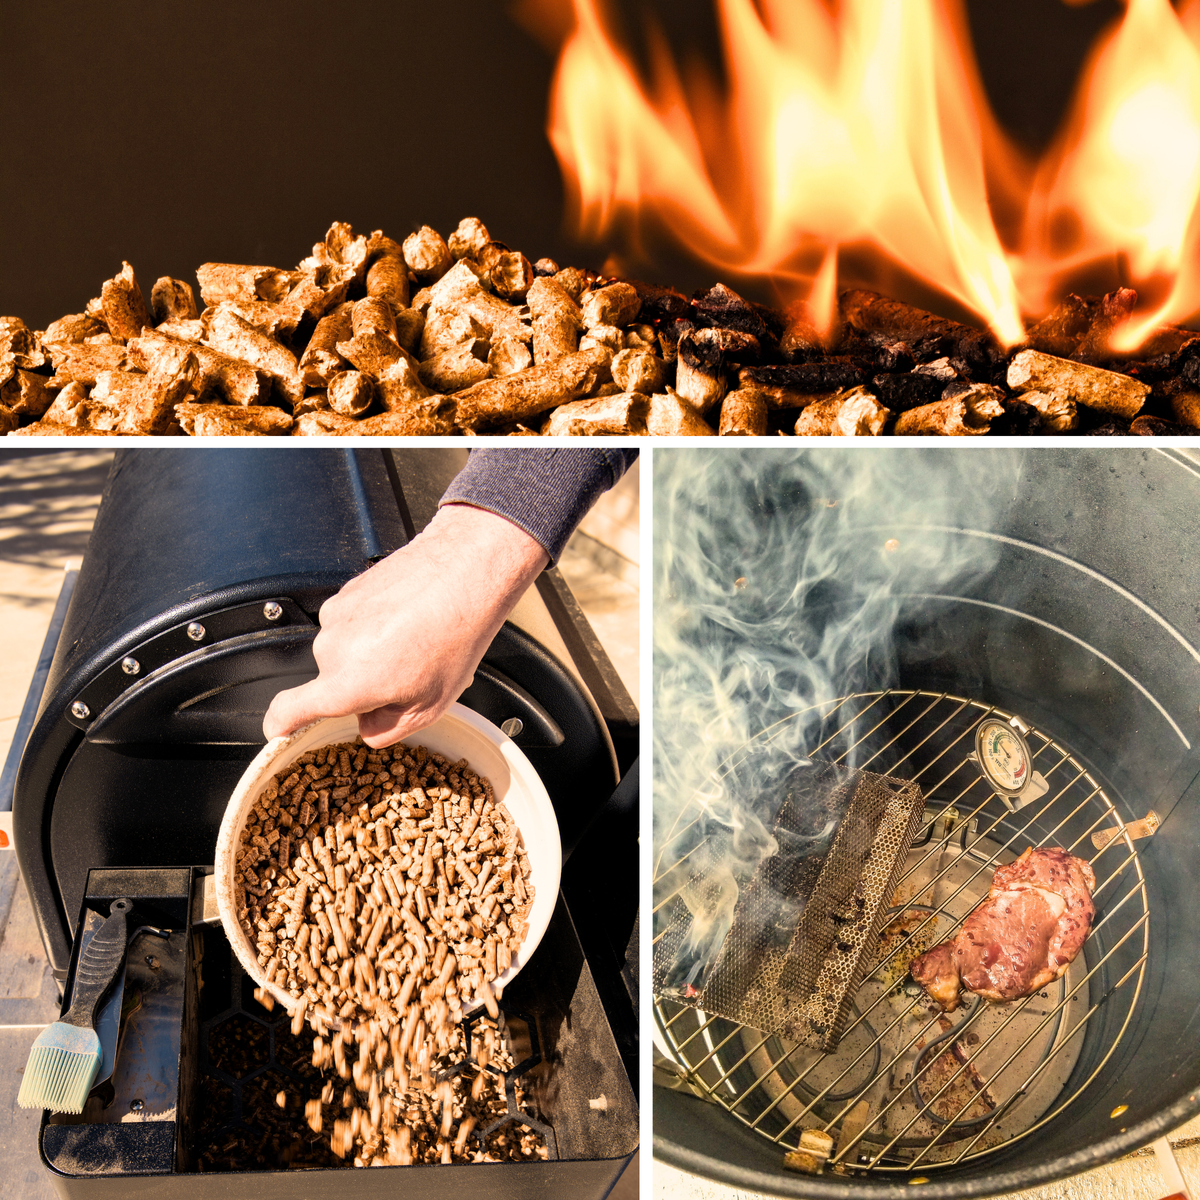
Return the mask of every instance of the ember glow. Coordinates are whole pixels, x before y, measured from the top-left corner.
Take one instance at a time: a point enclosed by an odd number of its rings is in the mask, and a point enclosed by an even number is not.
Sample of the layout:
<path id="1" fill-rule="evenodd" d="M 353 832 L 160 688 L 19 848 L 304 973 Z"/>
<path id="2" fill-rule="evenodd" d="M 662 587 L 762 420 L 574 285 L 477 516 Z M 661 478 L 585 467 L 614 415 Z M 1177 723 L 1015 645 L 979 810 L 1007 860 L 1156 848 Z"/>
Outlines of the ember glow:
<path id="1" fill-rule="evenodd" d="M 1200 260 L 1196 212 L 1200 189 L 1200 0 L 1186 0 L 1177 13 L 1168 0 L 1129 0 L 1125 16 L 1095 48 L 1060 136 L 1040 162 L 1029 161 L 998 127 L 978 77 L 962 11 L 953 0 L 717 0 L 728 82 L 724 90 L 697 69 L 684 73 L 660 39 L 651 38 L 651 78 L 645 79 L 613 37 L 597 0 L 567 0 L 575 22 L 561 49 L 551 103 L 549 135 L 575 197 L 580 231 L 594 238 L 650 220 L 722 271 L 773 278 L 785 296 L 810 294 L 815 312 L 830 320 L 838 248 L 866 246 L 979 315 L 1006 346 L 1022 340 L 1025 319 L 1043 315 L 1087 266 L 1108 264 L 1143 295 L 1134 319 L 1114 336 L 1115 349 L 1131 349 L 1157 324 L 1186 320 L 1200 310 Z M 1005 242 L 995 213 L 999 204 L 1020 219 L 1004 221 Z"/>

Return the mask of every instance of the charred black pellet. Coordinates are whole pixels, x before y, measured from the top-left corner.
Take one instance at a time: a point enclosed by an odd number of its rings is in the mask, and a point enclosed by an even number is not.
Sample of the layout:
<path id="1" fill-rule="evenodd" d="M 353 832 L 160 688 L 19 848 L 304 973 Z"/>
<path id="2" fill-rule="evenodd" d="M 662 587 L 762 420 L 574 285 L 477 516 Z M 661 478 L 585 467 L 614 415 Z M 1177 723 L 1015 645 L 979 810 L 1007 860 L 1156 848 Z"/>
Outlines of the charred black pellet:
<path id="1" fill-rule="evenodd" d="M 640 319 L 644 321 L 670 321 L 682 316 L 687 312 L 689 304 L 687 298 L 673 288 L 660 286 L 633 279 L 626 279 L 621 281 L 631 284 L 635 289 L 641 302 Z"/>
<path id="2" fill-rule="evenodd" d="M 946 387 L 946 381 L 929 375 L 905 373 L 901 374 L 877 374 L 872 381 L 872 389 L 883 404 L 896 414 L 940 400 Z"/>
<path id="3" fill-rule="evenodd" d="M 815 395 L 861 385 L 865 380 L 865 373 L 857 366 L 846 361 L 830 360 L 823 362 L 763 366 L 746 368 L 742 373 L 742 382 L 766 388 L 777 388 Z"/>
<path id="4" fill-rule="evenodd" d="M 1098 299 L 1087 300 L 1074 294 L 1070 294 L 1044 318 L 1027 332 L 1026 346 L 1062 357 L 1069 357 L 1087 332 L 1099 307 Z"/>
<path id="5" fill-rule="evenodd" d="M 784 329 L 784 323 L 779 314 L 770 309 L 745 299 L 723 284 L 719 283 L 708 289 L 699 291 L 693 296 L 692 307 L 699 325 L 739 331 L 753 336 L 761 342 L 777 342 Z"/>

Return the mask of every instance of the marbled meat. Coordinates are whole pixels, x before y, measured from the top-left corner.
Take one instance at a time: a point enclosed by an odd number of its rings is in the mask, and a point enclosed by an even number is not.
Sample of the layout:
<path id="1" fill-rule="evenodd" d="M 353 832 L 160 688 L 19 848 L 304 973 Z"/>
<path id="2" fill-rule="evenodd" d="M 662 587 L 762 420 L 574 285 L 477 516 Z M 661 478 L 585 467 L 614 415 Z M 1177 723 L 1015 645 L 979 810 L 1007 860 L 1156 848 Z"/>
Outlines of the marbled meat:
<path id="1" fill-rule="evenodd" d="M 1091 894 L 1096 882 L 1091 866 L 1061 848 L 1028 848 L 1016 861 L 996 869 L 987 899 L 970 914 L 954 937 L 912 960 L 910 974 L 945 1012 L 957 1009 L 964 989 L 992 1002 L 1008 1001 L 1029 995 L 1062 975 L 1076 956 L 1090 930 L 1094 909 Z"/>

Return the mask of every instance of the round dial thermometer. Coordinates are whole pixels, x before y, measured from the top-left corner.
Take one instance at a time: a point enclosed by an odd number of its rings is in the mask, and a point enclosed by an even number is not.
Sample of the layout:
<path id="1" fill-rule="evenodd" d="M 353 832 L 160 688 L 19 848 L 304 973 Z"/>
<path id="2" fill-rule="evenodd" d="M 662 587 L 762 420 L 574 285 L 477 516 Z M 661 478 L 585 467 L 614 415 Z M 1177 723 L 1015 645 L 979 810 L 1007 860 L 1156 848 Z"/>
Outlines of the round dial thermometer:
<path id="1" fill-rule="evenodd" d="M 1031 756 L 1023 737 L 1011 724 L 996 718 L 987 718 L 980 723 L 976 732 L 976 752 L 981 771 L 996 792 L 1005 795 L 1018 795 L 1028 783 L 1031 775 Z"/>

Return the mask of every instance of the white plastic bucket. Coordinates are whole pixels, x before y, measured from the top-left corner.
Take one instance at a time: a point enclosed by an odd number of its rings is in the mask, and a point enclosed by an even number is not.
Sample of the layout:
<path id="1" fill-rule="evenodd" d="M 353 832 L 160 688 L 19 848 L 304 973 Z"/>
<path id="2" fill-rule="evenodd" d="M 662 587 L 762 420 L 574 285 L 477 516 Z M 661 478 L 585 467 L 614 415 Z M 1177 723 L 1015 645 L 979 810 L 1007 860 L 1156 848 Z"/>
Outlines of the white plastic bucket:
<path id="1" fill-rule="evenodd" d="M 409 745 L 422 745 L 455 761 L 465 759 L 472 769 L 491 782 L 497 802 L 503 801 L 520 829 L 531 869 L 535 893 L 524 941 L 512 955 L 511 965 L 493 984 L 505 988 L 533 954 L 549 922 L 556 903 L 561 871 L 561 841 L 553 806 L 539 776 L 521 750 L 499 728 L 466 707 L 455 703 L 439 721 L 403 740 Z M 238 922 L 235 894 L 235 867 L 240 835 L 252 804 L 279 771 L 307 752 L 332 744 L 353 742 L 359 734 L 356 716 L 321 719 L 292 734 L 269 741 L 245 770 L 228 803 L 218 835 L 215 865 L 215 886 L 222 925 L 240 964 L 252 979 L 287 1007 L 293 1000 L 281 987 L 266 982 L 264 969 L 258 965 L 256 947 Z M 464 997 L 464 1011 L 472 1011 L 479 1004 Z"/>

